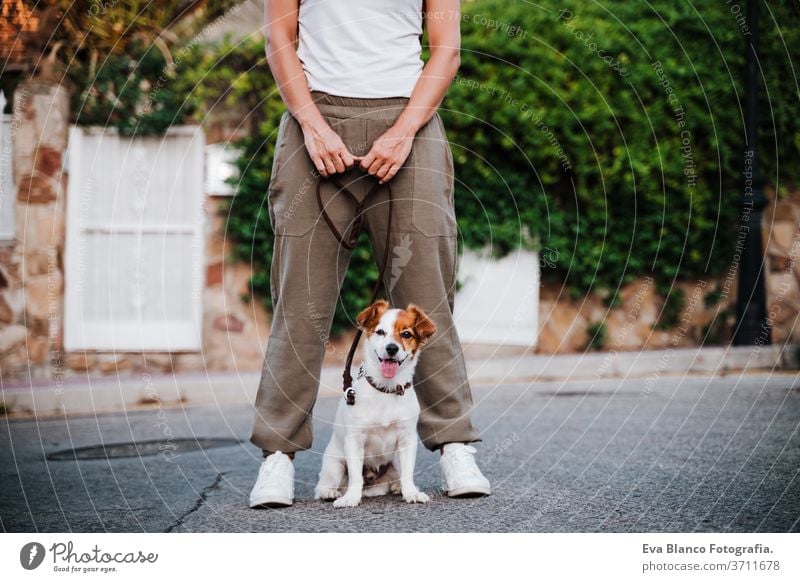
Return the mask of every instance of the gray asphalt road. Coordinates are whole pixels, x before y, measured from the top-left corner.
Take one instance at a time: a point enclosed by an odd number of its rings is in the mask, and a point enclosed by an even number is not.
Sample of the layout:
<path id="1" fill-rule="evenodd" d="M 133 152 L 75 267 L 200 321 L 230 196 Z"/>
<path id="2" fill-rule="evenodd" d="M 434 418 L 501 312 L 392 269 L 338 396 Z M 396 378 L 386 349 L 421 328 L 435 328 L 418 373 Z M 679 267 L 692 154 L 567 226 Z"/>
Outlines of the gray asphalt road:
<path id="1" fill-rule="evenodd" d="M 611 531 L 800 531 L 800 384 L 795 376 L 779 375 L 770 377 L 661 378 L 650 386 L 643 380 L 531 384 L 475 389 L 475 420 L 484 433 L 478 460 L 494 487 L 494 495 L 485 499 L 452 500 L 441 495 L 437 455 L 421 451 L 417 464 L 417 484 L 433 498 L 426 506 L 408 506 L 396 497 L 365 500 L 359 508 L 341 511 L 311 499 L 322 450 L 328 438 L 336 401 L 326 398 L 317 403 L 315 448 L 297 457 L 297 502 L 290 510 L 247 510 L 246 499 L 260 461 L 260 453 L 247 442 L 253 411 L 247 406 L 206 407 L 166 410 L 155 408 L 125 415 L 40 420 L 0 420 L 0 524 L 5 531 L 179 531 L 304 531 L 433 531 L 562 532 Z M 98 460 L 46 460 L 48 454 L 68 448 L 129 441 L 191 436 L 239 439 L 241 444 L 200 451 Z"/>

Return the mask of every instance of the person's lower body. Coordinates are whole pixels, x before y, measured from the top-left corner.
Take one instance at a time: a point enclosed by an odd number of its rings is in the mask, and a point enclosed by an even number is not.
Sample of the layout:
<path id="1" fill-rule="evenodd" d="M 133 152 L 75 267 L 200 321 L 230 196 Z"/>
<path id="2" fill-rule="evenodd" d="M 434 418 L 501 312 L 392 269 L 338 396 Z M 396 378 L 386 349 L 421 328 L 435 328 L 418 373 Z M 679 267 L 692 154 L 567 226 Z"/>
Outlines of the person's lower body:
<path id="1" fill-rule="evenodd" d="M 251 441 L 265 451 L 297 452 L 312 447 L 312 413 L 317 394 L 322 362 L 339 293 L 352 252 L 340 246 L 320 214 L 316 194 L 318 176 L 306 152 L 302 132 L 297 122 L 286 112 L 281 121 L 269 191 L 269 211 L 275 239 L 271 276 L 273 319 L 256 402 L 256 416 Z M 404 308 L 410 303 L 418 304 L 436 323 L 438 332 L 424 349 L 416 372 L 415 385 L 421 408 L 418 430 L 424 446 L 433 451 L 447 443 L 468 443 L 481 440 L 469 417 L 472 399 L 460 344 L 452 318 L 456 276 L 456 226 L 453 202 L 453 161 L 442 123 L 438 114 L 417 133 L 411 155 L 390 184 L 393 196 L 393 223 L 388 225 L 388 190 L 384 186 L 367 201 L 364 222 L 377 261 L 382 260 L 387 229 L 391 230 L 389 259 L 384 282 L 392 306 Z M 404 98 L 374 99 L 345 98 L 313 93 L 322 114 L 354 155 L 365 155 L 374 140 L 392 125 L 408 101 Z M 340 232 L 346 232 L 354 216 L 353 203 L 328 183 L 322 189 L 326 210 Z M 376 179 L 354 168 L 337 178 L 362 200 Z"/>

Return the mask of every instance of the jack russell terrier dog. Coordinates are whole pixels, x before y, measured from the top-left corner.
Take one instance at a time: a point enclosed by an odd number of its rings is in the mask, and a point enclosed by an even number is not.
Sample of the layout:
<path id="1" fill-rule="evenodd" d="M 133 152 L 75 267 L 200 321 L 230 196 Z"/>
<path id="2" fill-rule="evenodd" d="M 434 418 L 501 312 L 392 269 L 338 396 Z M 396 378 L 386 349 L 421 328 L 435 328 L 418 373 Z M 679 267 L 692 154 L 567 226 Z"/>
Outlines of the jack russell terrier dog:
<path id="1" fill-rule="evenodd" d="M 357 318 L 357 325 L 367 335 L 364 347 L 364 361 L 353 384 L 355 403 L 349 406 L 344 399 L 340 400 L 335 419 L 333 436 L 325 451 L 315 495 L 316 499 L 333 500 L 336 508 L 359 506 L 362 496 L 370 497 L 400 492 L 407 503 L 426 503 L 430 498 L 417 488 L 413 480 L 418 440 L 417 423 L 420 410 L 412 381 L 421 346 L 437 331 L 435 325 L 421 309 L 412 304 L 405 309 L 392 309 L 386 301 L 380 299 L 362 311 Z"/>

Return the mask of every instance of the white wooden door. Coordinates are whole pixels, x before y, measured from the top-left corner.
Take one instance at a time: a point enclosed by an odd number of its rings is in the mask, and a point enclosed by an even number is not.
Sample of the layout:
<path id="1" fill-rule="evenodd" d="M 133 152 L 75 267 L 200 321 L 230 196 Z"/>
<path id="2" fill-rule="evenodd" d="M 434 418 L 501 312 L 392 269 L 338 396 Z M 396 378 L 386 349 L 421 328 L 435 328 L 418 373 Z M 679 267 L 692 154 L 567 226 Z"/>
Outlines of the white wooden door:
<path id="1" fill-rule="evenodd" d="M 200 127 L 175 127 L 164 136 L 141 138 L 121 137 L 109 130 L 71 127 L 68 150 L 67 231 L 65 267 L 65 322 L 64 342 L 66 350 L 137 351 L 195 351 L 201 348 L 203 270 L 203 163 L 204 137 Z"/>
<path id="2" fill-rule="evenodd" d="M 4 93 L 0 90 L 0 241 L 9 241 L 14 240 L 15 232 L 15 226 L 14 213 L 16 201 L 16 192 L 13 179 L 13 148 L 11 126 L 13 116 L 2 113 L 7 102 Z"/>

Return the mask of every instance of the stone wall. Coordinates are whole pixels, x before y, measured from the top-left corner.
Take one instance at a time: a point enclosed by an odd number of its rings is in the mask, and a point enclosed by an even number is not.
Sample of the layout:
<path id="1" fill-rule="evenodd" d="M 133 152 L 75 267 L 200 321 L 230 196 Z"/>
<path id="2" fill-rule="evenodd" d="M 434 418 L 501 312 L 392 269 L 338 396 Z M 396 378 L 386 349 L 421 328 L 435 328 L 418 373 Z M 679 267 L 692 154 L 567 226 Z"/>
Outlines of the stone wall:
<path id="1" fill-rule="evenodd" d="M 769 296 L 768 307 L 768 316 L 772 324 L 772 338 L 774 343 L 800 343 L 800 326 L 797 318 L 800 313 L 800 189 L 793 189 L 789 195 L 773 203 L 766 211 L 767 219 L 770 223 L 770 228 L 766 229 L 768 266 L 766 282 Z M 775 193 L 771 192 L 771 199 L 775 201 Z"/>
<path id="2" fill-rule="evenodd" d="M 13 143 L 13 167 L 17 193 L 15 216 L 16 241 L 0 249 L 0 363 L 3 376 L 23 376 L 30 371 L 56 369 L 60 366 L 61 353 L 64 276 L 62 272 L 65 218 L 64 194 L 66 181 L 61 169 L 67 142 L 69 103 L 67 92 L 61 87 L 44 82 L 27 81 L 15 90 L 11 131 Z"/>
<path id="3" fill-rule="evenodd" d="M 574 353 L 597 347 L 618 350 L 660 349 L 704 345 L 725 345 L 730 342 L 732 329 L 735 322 L 735 305 L 737 284 L 736 255 L 729 269 L 720 277 L 675 284 L 683 291 L 684 306 L 674 318 L 675 324 L 664 329 L 658 324 L 666 319 L 663 312 L 664 300 L 651 277 L 643 277 L 621 288 L 619 303 L 611 308 L 599 295 L 573 300 L 562 285 L 546 282 L 542 285 L 540 300 L 540 330 L 538 351 L 542 353 Z M 763 239 L 768 260 L 766 282 L 773 343 L 800 344 L 800 328 L 797 324 L 800 313 L 800 190 L 794 190 L 776 200 L 775 191 L 767 190 L 771 202 L 764 212 Z M 600 327 L 605 340 L 590 346 L 592 337 Z"/>

